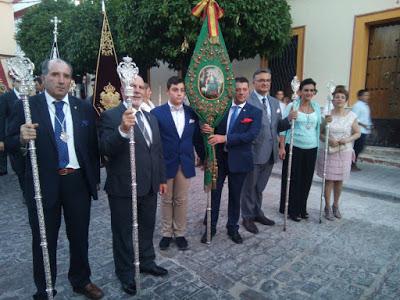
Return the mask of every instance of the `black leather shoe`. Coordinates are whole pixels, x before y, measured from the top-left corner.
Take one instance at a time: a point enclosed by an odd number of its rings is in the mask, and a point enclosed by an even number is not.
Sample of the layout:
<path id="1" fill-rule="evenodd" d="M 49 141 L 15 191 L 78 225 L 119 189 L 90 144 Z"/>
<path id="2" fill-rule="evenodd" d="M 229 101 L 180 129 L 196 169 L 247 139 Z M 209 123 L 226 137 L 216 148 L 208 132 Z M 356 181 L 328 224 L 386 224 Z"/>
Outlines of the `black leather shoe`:
<path id="1" fill-rule="evenodd" d="M 122 288 L 124 292 L 130 295 L 136 295 L 137 291 L 136 288 L 136 284 L 133 282 L 128 284 L 126 283 L 122 283 Z"/>
<path id="2" fill-rule="evenodd" d="M 162 239 L 160 241 L 159 246 L 160 250 L 165 250 L 169 248 L 170 244 L 170 243 L 172 239 L 171 237 L 162 237 Z"/>
<path id="3" fill-rule="evenodd" d="M 228 236 L 232 239 L 231 240 L 237 244 L 242 244 L 243 242 L 243 240 L 238 231 L 233 231 L 235 232 L 228 232 Z"/>
<path id="4" fill-rule="evenodd" d="M 168 274 L 168 271 L 165 269 L 155 264 L 149 267 L 146 267 L 140 268 L 140 273 L 146 273 L 155 276 L 164 276 Z"/>
<path id="5" fill-rule="evenodd" d="M 181 236 L 183 237 L 177 237 L 175 238 L 175 242 L 179 250 L 187 250 L 188 248 L 188 243 L 185 237 Z"/>
<path id="6" fill-rule="evenodd" d="M 205 231 L 201 239 L 201 243 L 205 243 L 203 244 L 207 243 L 207 231 Z M 212 239 L 215 235 L 216 234 L 216 230 L 212 229 L 211 230 L 211 241 Z"/>
<path id="7" fill-rule="evenodd" d="M 257 227 L 251 219 L 243 219 L 243 221 L 242 223 L 245 229 L 250 232 L 254 234 L 257 234 L 259 232 Z"/>
<path id="8" fill-rule="evenodd" d="M 255 217 L 254 221 L 260 223 L 264 225 L 271 226 L 275 225 L 275 222 L 272 220 L 271 220 L 264 216 L 257 216 L 259 217 Z"/>
<path id="9" fill-rule="evenodd" d="M 300 222 L 301 220 L 298 216 L 290 215 L 289 218 L 294 221 L 296 222 Z"/>
<path id="10" fill-rule="evenodd" d="M 301 213 L 300 216 L 302 219 L 308 219 L 309 217 L 309 215 L 306 211 L 305 213 Z"/>
<path id="11" fill-rule="evenodd" d="M 101 289 L 94 284 L 92 283 L 90 283 L 83 287 L 73 287 L 73 291 L 76 293 L 84 295 L 85 297 L 89 299 L 96 300 L 101 299 L 104 295 L 104 294 Z"/>

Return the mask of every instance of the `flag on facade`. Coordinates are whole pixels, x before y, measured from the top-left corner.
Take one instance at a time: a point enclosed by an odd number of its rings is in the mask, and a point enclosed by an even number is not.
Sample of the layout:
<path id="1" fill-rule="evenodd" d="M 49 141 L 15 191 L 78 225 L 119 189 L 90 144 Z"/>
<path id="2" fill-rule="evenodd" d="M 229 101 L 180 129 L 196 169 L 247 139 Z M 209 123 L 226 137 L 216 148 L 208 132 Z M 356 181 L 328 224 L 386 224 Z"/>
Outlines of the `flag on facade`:
<path id="1" fill-rule="evenodd" d="M 192 14 L 198 17 L 203 16 L 204 20 L 195 48 L 185 80 L 186 93 L 191 106 L 200 118 L 202 122 L 206 123 L 215 128 L 219 123 L 223 117 L 225 112 L 230 106 L 235 91 L 234 84 L 234 76 L 231 63 L 219 25 L 218 20 L 223 16 L 224 12 L 215 0 L 203 0 L 192 10 Z M 206 161 L 205 176 L 204 180 L 205 190 L 215 189 L 215 183 L 217 176 L 217 166 L 215 156 L 215 148 L 208 144 L 208 135 L 204 135 L 204 142 L 206 150 Z"/>
<path id="2" fill-rule="evenodd" d="M 100 41 L 96 71 L 96 77 L 93 95 L 93 105 L 99 115 L 106 110 L 118 106 L 121 100 L 120 89 L 120 80 L 116 70 L 117 69 L 118 61 L 106 12 L 103 4 L 103 23 Z"/>

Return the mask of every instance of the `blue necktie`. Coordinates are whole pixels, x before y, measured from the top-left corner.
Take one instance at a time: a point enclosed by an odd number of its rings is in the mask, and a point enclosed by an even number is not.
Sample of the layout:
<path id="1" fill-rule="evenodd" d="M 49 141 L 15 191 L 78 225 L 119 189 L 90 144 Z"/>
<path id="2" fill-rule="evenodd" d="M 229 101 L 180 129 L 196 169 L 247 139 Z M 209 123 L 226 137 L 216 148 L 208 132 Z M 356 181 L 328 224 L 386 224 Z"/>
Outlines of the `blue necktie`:
<path id="1" fill-rule="evenodd" d="M 68 164 L 69 162 L 68 147 L 67 143 L 62 140 L 61 136 L 62 131 L 63 133 L 62 122 L 65 127 L 65 133 L 66 131 L 66 120 L 64 123 L 63 121 L 65 117 L 63 110 L 64 101 L 56 101 L 52 103 L 54 103 L 56 111 L 55 112 L 54 129 L 56 145 L 57 145 L 58 154 L 59 168 L 65 168 Z"/>
<path id="2" fill-rule="evenodd" d="M 231 109 L 233 110 L 231 115 L 229 124 L 228 133 L 230 133 L 233 127 L 238 116 L 239 110 L 239 106 L 232 106 Z"/>

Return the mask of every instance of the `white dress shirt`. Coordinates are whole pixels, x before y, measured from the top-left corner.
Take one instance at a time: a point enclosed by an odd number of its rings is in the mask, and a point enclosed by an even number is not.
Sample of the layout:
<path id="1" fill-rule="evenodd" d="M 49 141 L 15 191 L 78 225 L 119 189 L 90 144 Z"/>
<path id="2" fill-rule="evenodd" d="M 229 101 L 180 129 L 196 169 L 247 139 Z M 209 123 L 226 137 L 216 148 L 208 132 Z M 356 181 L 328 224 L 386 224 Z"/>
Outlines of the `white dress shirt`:
<path id="1" fill-rule="evenodd" d="M 267 111 L 267 115 L 269 119 L 270 124 L 271 122 L 271 109 L 268 97 L 268 95 L 263 96 L 258 93 L 255 91 L 254 91 L 259 100 L 264 107 L 264 103 L 263 105 L 262 99 L 265 98 L 266 100 L 266 104 L 265 104 Z"/>
<path id="2" fill-rule="evenodd" d="M 68 149 L 69 161 L 68 165 L 65 167 L 68 168 L 79 169 L 80 167 L 76 154 L 75 149 L 74 139 L 73 126 L 73 122 L 71 112 L 71 108 L 69 103 L 68 94 L 60 101 L 64 101 L 63 110 L 65 117 L 66 127 L 65 129 L 68 136 L 67 145 Z M 55 106 L 53 102 L 58 101 L 45 91 L 45 96 L 52 125 L 54 132 L 55 122 Z"/>
<path id="3" fill-rule="evenodd" d="M 153 108 L 154 110 L 155 106 L 151 100 L 149 98 L 148 103 L 144 101 L 142 103 L 140 107 L 143 111 L 150 112 Z"/>
<path id="4" fill-rule="evenodd" d="M 151 144 L 153 140 L 151 125 L 150 127 L 150 125 L 145 115 L 144 115 L 142 110 L 140 106 L 138 110 L 142 115 L 142 118 L 144 125 L 145 126 L 150 138 Z M 127 139 L 130 139 L 129 134 L 124 133 L 119 126 L 118 129 L 121 136 Z M 128 105 L 124 100 L 123 103 L 124 104 L 127 109 L 128 107 Z"/>
<path id="5" fill-rule="evenodd" d="M 184 130 L 185 124 L 185 116 L 184 109 L 182 104 L 178 106 L 173 105 L 169 100 L 168 103 L 168 104 L 170 108 L 172 117 L 174 121 L 176 129 L 180 138 L 181 138 Z"/>
<path id="6" fill-rule="evenodd" d="M 372 125 L 370 109 L 368 104 L 363 101 L 359 100 L 353 105 L 352 110 L 356 115 L 359 123 L 360 123 L 367 126 L 367 128 L 363 127 L 365 126 L 360 126 L 360 130 L 362 134 L 370 134 Z"/>
<path id="7" fill-rule="evenodd" d="M 226 131 L 227 129 L 226 135 L 228 135 L 228 132 L 230 124 L 233 111 L 233 109 L 232 108 L 237 106 L 238 107 L 237 110 L 238 110 L 237 113 L 237 117 L 238 117 L 241 111 L 246 103 L 247 102 L 245 102 L 241 104 L 237 105 L 233 102 L 232 103 L 232 104 L 229 110 L 228 118 L 227 122 L 227 126 Z"/>

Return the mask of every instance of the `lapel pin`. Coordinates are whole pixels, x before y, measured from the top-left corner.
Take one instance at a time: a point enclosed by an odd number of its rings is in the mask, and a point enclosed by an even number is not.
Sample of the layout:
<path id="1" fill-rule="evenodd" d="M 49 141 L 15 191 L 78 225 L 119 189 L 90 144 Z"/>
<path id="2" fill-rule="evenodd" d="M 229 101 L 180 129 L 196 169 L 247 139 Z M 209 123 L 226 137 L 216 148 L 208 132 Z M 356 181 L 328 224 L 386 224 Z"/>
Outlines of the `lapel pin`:
<path id="1" fill-rule="evenodd" d="M 77 110 L 77 106 L 74 106 L 74 109 Z"/>

